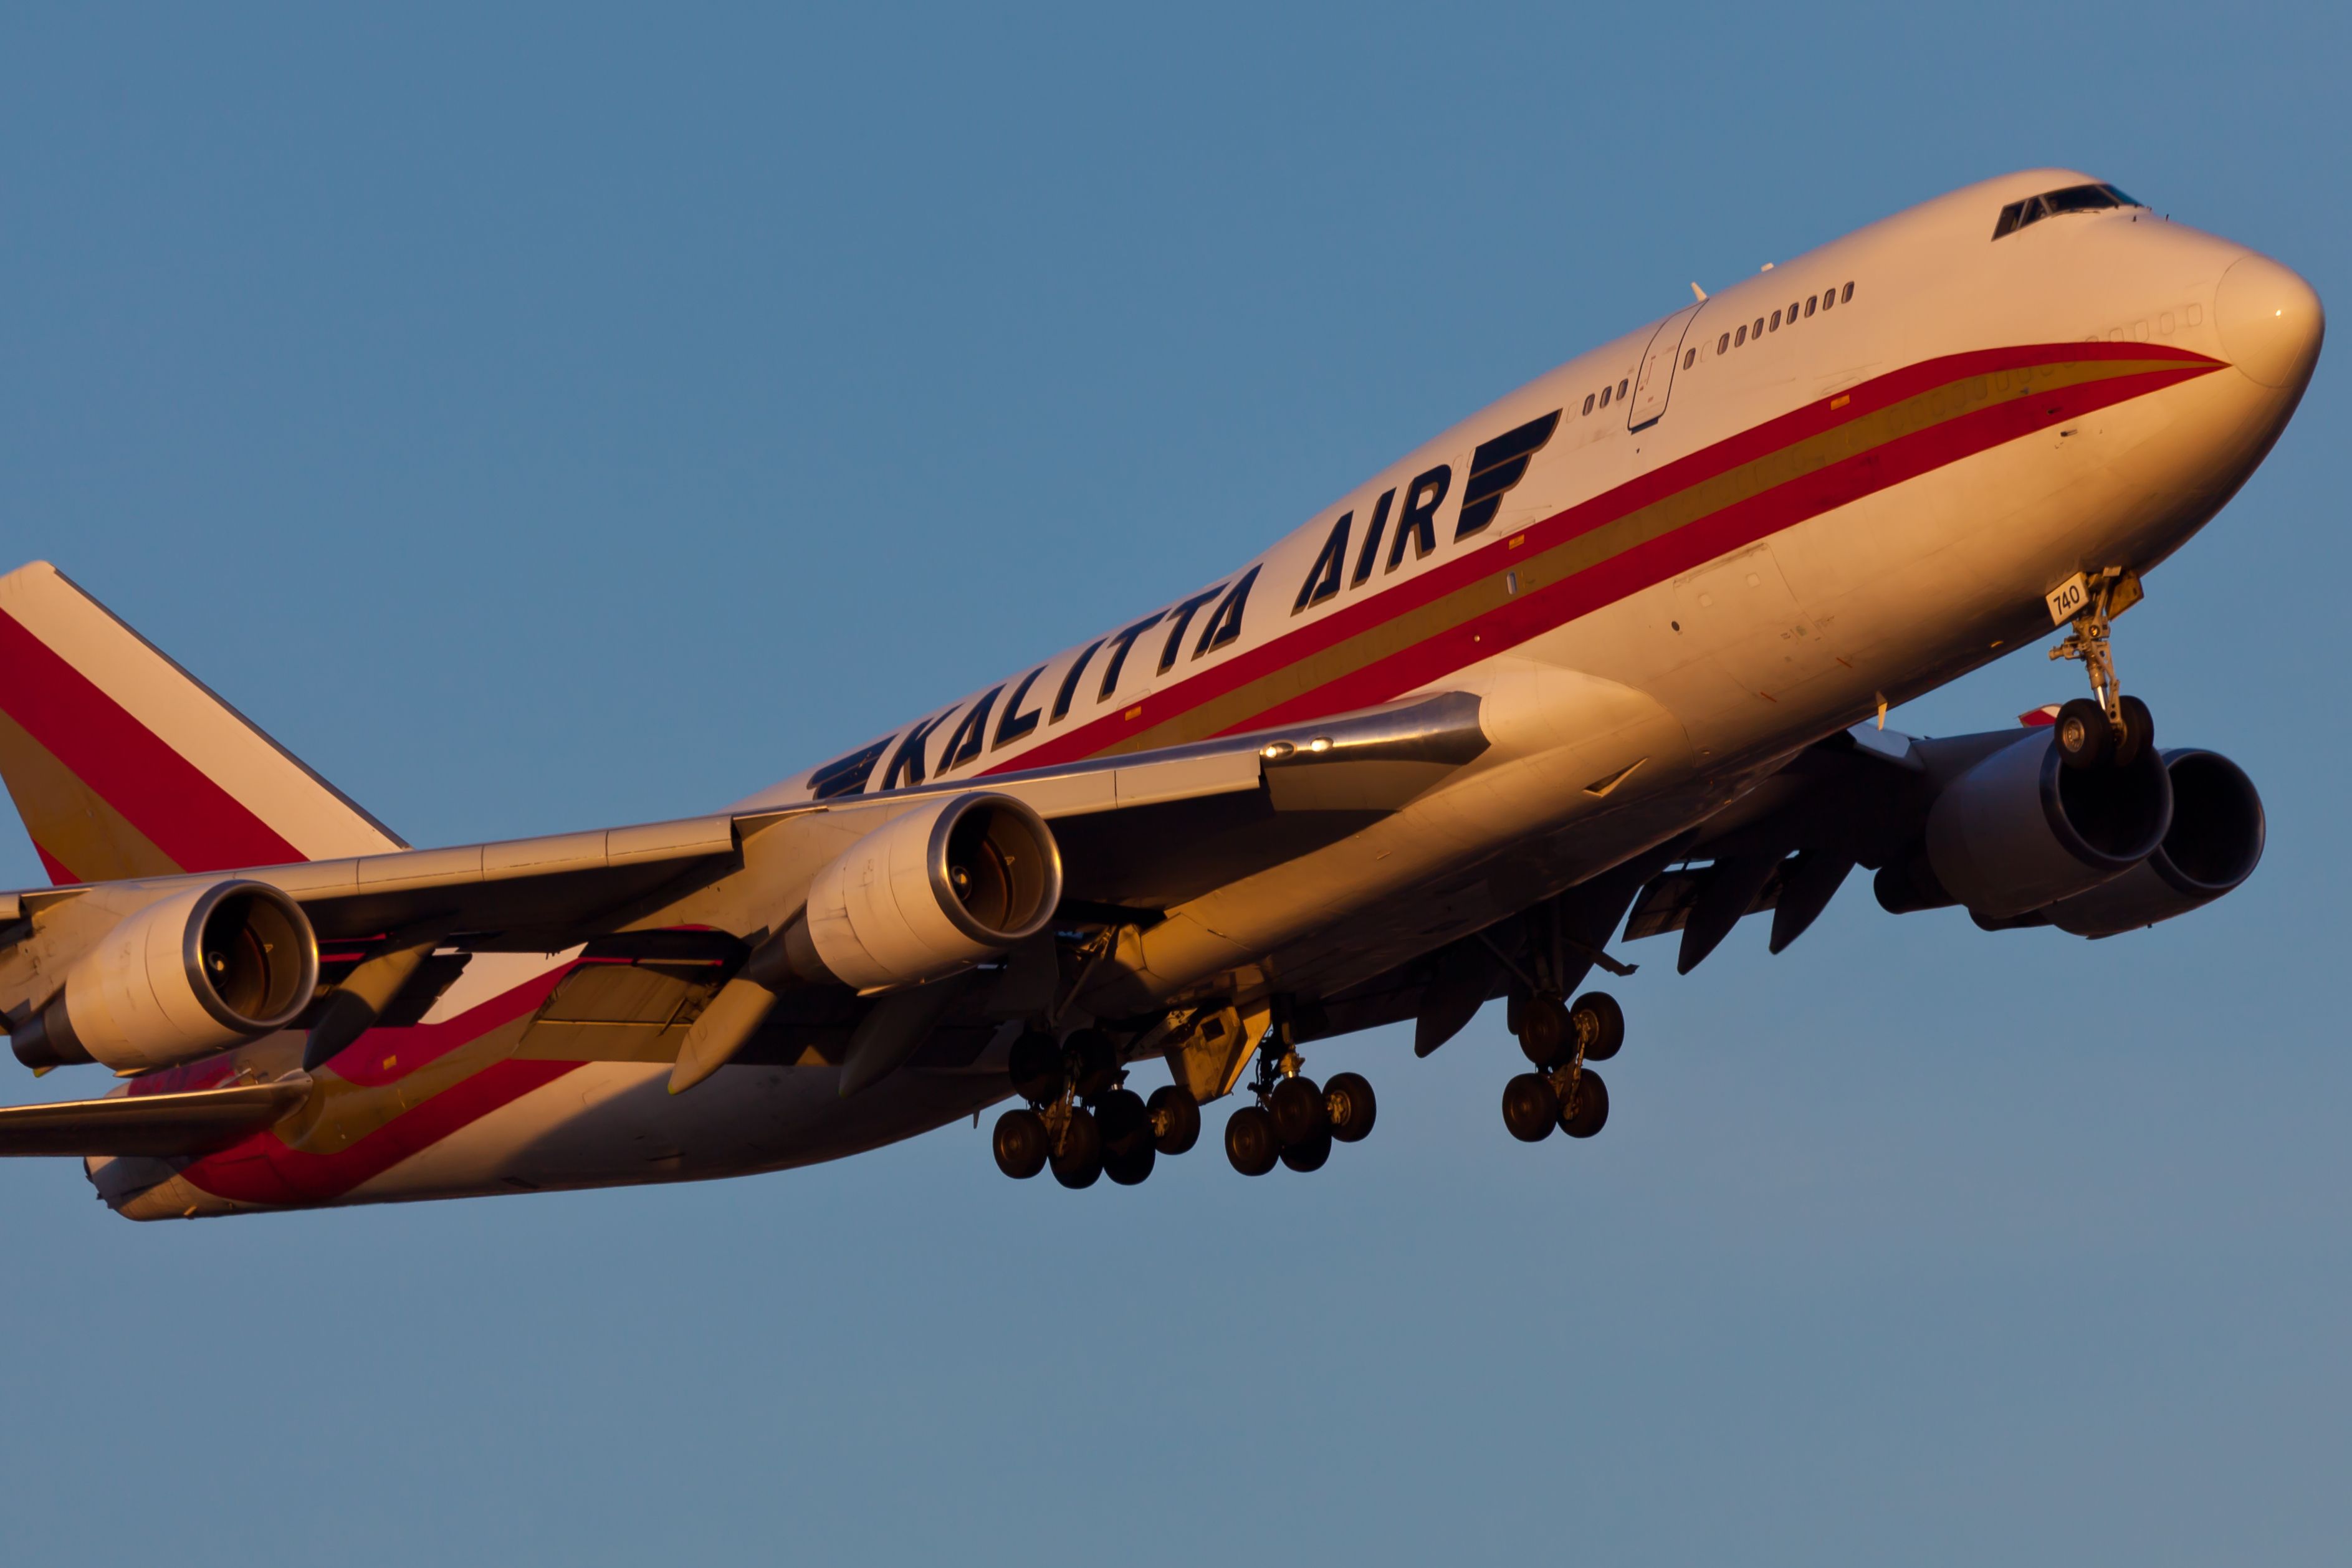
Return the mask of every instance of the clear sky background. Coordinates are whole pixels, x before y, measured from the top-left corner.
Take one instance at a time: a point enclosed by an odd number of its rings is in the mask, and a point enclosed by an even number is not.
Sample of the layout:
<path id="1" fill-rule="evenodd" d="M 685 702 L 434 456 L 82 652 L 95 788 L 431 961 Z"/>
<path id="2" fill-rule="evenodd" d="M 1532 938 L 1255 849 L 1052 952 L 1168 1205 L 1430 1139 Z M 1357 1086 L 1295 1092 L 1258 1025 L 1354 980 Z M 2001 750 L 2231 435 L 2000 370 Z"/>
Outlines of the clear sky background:
<path id="1" fill-rule="evenodd" d="M 2340 311 L 2350 301 L 2342 9 L 2149 6 L 1402 7 L 1321 9 L 520 7 L 0 9 L 0 538 L 8 563 L 47 556 L 419 845 L 676 816 L 719 805 L 1218 574 L 1428 435 L 1575 352 L 1902 205 L 2014 167 L 2070 163 L 2297 267 Z M 1426 1063 L 1392 1029 L 1316 1049 L 1310 1070 L 1364 1069 L 1382 1093 L 1380 1130 L 1314 1177 L 1238 1178 L 1208 1136 L 1140 1190 L 1006 1183 L 969 1126 L 814 1171 L 724 1184 L 140 1227 L 108 1215 L 68 1161 L 0 1165 L 0 1555 L 16 1562 L 1037 1562 L 2338 1563 L 2352 1530 L 2352 1145 L 2343 1006 L 2347 399 L 2337 344 L 2273 458 L 2119 629 L 2121 669 L 2174 742 L 2228 751 L 2265 791 L 2270 858 L 2241 895 L 2159 930 L 2103 943 L 1879 912 L 1859 877 L 1805 942 L 1773 960 L 1753 921 L 1691 978 L 1674 977 L 1670 942 L 1636 943 L 1611 1128 L 1591 1144 L 1511 1142 L 1496 1107 L 1517 1056 L 1496 1007 Z M 2080 686 L 2030 649 L 1895 715 L 1914 731 L 1979 730 Z M 0 833 L 0 886 L 43 879 L 13 820 Z M 100 1092 L 89 1068 L 33 1083 L 9 1066 L 6 1095 Z"/>

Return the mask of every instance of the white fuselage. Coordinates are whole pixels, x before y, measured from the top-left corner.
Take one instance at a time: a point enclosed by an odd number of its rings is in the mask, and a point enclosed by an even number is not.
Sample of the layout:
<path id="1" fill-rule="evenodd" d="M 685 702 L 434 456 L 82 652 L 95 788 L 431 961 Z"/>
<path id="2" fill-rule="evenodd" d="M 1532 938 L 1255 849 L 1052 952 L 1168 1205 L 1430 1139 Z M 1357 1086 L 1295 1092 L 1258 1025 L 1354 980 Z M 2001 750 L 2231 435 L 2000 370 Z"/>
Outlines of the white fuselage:
<path id="1" fill-rule="evenodd" d="M 1492 749 L 1441 788 L 1338 843 L 1189 902 L 1120 946 L 1080 1000 L 1102 1012 L 1349 984 L 1463 936 L 1692 826 L 1799 748 L 2023 645 L 2049 626 L 2042 594 L 2079 569 L 2155 566 L 2214 514 L 2261 458 L 2292 412 L 2308 367 L 2273 385 L 2240 368 L 2217 291 L 2247 248 L 2131 208 L 2055 216 L 1997 240 L 1988 237 L 2004 203 L 2088 176 L 2038 170 L 1960 191 L 1862 229 L 1578 357 L 1399 458 L 1204 594 L 1176 601 L 1129 643 L 1106 690 L 1118 631 L 1012 674 L 877 742 L 863 788 L 966 778 L 1314 718 L 1423 691 L 1476 691 Z M 354 1201 L 708 1175 L 808 1163 L 894 1140 L 973 1110 L 1008 1093 L 995 1060 L 957 1073 L 908 1071 L 847 1102 L 830 1066 L 727 1068 L 704 1092 L 670 1100 L 661 1063 L 591 1063 L 417 1152 L 352 1194 Z M 1456 538 L 1480 447 L 1559 411 L 1559 419 L 1482 527 Z M 1426 537 L 1395 549 L 1416 479 L 1448 470 Z M 803 802 L 842 773 L 813 768 L 742 805 Z M 1331 594 L 1311 595 L 1341 515 L 1352 521 Z M 2082 389 L 2117 367 L 2155 379 L 2105 403 Z M 559 961 L 480 957 L 511 981 Z M 1772 499 L 1794 479 L 1831 488 L 1805 506 Z M 1376 552 L 1362 540 L 1391 491 Z M 1885 403 L 1879 425 L 1840 421 Z"/>

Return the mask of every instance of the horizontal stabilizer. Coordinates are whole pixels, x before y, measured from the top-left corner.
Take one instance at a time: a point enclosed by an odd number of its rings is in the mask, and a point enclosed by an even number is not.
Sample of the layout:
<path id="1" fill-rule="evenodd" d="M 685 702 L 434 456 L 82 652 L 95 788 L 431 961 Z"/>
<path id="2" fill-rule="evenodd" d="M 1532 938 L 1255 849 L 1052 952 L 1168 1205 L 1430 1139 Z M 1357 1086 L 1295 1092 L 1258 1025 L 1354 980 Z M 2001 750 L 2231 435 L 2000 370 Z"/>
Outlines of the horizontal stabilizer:
<path id="1" fill-rule="evenodd" d="M 306 1075 L 292 1074 L 271 1082 L 241 1084 L 184 1092 L 116 1096 L 99 1100 L 0 1108 L 0 1156 L 47 1155 L 173 1155 L 203 1153 L 224 1147 L 272 1124 L 300 1105 L 310 1090 L 311 1081 Z"/>

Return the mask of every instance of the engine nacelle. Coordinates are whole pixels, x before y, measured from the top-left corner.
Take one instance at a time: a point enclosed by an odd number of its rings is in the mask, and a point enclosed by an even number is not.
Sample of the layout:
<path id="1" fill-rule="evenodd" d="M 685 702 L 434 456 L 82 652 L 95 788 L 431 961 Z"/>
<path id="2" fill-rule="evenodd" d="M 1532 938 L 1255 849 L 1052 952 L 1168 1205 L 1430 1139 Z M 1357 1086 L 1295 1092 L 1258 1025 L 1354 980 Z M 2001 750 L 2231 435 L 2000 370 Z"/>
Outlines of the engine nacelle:
<path id="1" fill-rule="evenodd" d="M 118 1071 L 139 1071 L 190 1061 L 287 1026 L 309 1005 L 317 986 L 319 963 L 315 932 L 299 903 L 274 886 L 231 879 L 167 898 L 125 919 L 69 967 L 61 991 L 36 1017 L 18 1026 L 13 1043 L 17 1055 L 33 1066 L 94 1060 Z"/>
<path id="2" fill-rule="evenodd" d="M 2179 748 L 2164 753 L 2174 798 L 2171 824 L 2158 847 L 2132 870 L 2085 893 L 2054 903 L 2045 911 L 2052 924 L 2080 936 L 2102 937 L 2150 925 L 2193 910 L 2236 889 L 2256 869 L 2265 844 L 2265 816 L 2257 790 L 2244 772 L 2221 753 Z"/>
<path id="3" fill-rule="evenodd" d="M 1958 901 L 1980 921 L 2005 921 L 2097 887 L 2132 869 L 2158 847 L 2170 824 L 2173 806 L 2169 775 L 2160 757 L 2144 752 L 2130 767 L 2070 768 L 2063 765 L 2051 732 L 2045 731 L 2015 742 L 1974 764 L 1938 794 L 1928 813 L 1923 857 L 1880 872 L 1880 902 L 1894 912 Z"/>
<path id="4" fill-rule="evenodd" d="M 813 879 L 803 919 L 807 939 L 828 974 L 859 991 L 939 979 L 1000 952 L 1046 927 L 1061 898 L 1062 870 L 1056 841 L 1045 822 L 1028 805 L 1008 795 L 973 792 L 915 807 L 858 840 Z"/>

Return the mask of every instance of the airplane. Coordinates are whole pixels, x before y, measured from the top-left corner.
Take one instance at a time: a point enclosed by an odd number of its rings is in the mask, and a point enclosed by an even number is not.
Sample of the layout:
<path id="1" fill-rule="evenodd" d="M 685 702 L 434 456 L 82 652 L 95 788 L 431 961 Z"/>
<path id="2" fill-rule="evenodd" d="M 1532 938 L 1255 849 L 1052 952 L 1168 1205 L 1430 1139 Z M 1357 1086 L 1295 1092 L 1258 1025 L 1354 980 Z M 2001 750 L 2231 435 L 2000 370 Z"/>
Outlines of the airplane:
<path id="1" fill-rule="evenodd" d="M 0 1109 L 0 1153 L 78 1156 L 104 1203 L 138 1220 L 734 1176 L 844 1157 L 1013 1102 L 993 1122 L 992 1154 L 1008 1176 L 1132 1185 L 1197 1143 L 1204 1105 L 1232 1096 L 1222 1140 L 1237 1172 L 1313 1171 L 1372 1130 L 1378 1100 L 1360 1072 L 1307 1073 L 1342 1035 L 1408 1021 L 1425 1057 L 1498 998 L 1527 1062 L 1501 1085 L 1505 1129 L 1526 1142 L 1600 1132 L 1624 1010 L 1586 977 L 1632 969 L 1610 946 L 1677 932 L 1685 973 L 1754 913 L 1783 951 L 1862 867 L 1886 911 L 1961 908 L 1981 927 L 2105 939 L 2189 912 L 2243 884 L 2264 848 L 2262 799 L 2242 769 L 2210 749 L 2158 745 L 2149 704 L 2122 690 L 2112 629 L 2157 568 L 2223 507 L 2286 427 L 2325 336 L 2317 295 L 2280 262 L 2168 218 L 2088 173 L 2041 168 L 1960 188 L 1690 302 L 1535 379 L 1389 465 L 1240 568 L 720 810 L 666 822 L 441 848 L 412 848 L 46 563 L 0 576 L 0 771 L 53 885 L 0 896 L 0 1018 L 26 1067 L 101 1066 L 119 1079 L 102 1097 Z M 1887 709 L 2060 633 L 2090 692 L 1988 732 L 1929 739 L 1885 730 Z M 1168 1078 L 1147 1097 L 1129 1080 L 1156 1058 Z"/>

